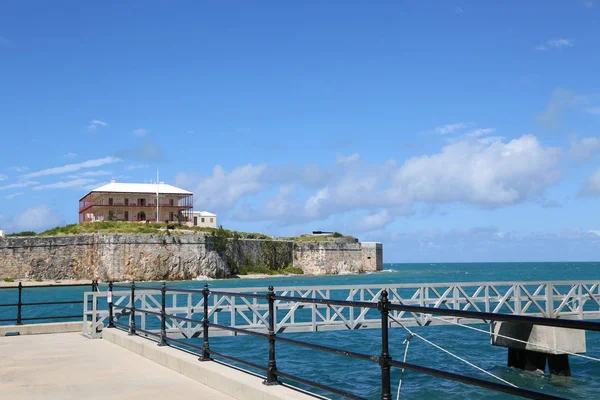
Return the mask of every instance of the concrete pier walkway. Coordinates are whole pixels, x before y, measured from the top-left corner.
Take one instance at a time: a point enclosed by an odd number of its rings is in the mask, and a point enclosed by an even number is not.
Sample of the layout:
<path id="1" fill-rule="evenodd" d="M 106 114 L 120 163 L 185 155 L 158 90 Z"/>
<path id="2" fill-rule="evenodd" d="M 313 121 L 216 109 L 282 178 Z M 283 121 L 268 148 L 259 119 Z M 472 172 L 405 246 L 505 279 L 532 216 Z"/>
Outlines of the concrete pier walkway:
<path id="1" fill-rule="evenodd" d="M 0 398 L 15 400 L 20 399 L 54 399 L 58 400 L 75 399 L 168 399 L 195 398 L 223 400 L 232 398 L 185 376 L 120 347 L 103 340 L 90 340 L 77 333 L 56 334 L 4 337 L 0 337 Z"/>

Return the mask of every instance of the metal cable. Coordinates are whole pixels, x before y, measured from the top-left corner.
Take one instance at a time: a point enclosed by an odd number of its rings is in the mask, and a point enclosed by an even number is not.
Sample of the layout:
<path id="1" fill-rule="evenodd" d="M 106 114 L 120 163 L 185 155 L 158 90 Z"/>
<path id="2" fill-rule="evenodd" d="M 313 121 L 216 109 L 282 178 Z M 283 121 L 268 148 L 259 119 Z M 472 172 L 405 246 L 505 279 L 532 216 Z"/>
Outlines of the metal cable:
<path id="1" fill-rule="evenodd" d="M 400 322 L 390 315 L 390 319 L 397 323 L 411 334 L 415 336 L 434 347 L 447 354 L 486 374 L 508 385 L 517 388 L 519 387 L 512 383 L 501 378 L 482 368 L 477 366 L 461 357 L 456 355 L 451 352 L 432 342 L 420 335 L 411 331 L 410 329 L 406 327 Z"/>
<path id="2" fill-rule="evenodd" d="M 410 332 L 409 334 L 405 340 L 404 340 L 403 344 L 405 344 L 405 350 L 403 360 L 404 363 L 406 363 L 408 351 L 410 343 L 410 341 L 414 335 Z M 402 383 L 404 375 L 405 369 L 406 368 L 402 368 L 397 392 L 397 396 L 396 400 L 399 400 L 400 396 Z"/>

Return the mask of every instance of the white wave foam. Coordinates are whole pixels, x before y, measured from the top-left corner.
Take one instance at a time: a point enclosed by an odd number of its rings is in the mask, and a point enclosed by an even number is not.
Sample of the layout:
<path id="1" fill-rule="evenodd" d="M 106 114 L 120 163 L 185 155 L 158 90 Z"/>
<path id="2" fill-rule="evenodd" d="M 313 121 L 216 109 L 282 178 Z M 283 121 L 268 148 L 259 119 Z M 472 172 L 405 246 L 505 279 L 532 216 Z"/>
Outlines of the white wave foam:
<path id="1" fill-rule="evenodd" d="M 200 275 L 196 277 L 192 280 L 201 281 L 209 281 L 214 279 L 208 276 L 202 275 Z"/>

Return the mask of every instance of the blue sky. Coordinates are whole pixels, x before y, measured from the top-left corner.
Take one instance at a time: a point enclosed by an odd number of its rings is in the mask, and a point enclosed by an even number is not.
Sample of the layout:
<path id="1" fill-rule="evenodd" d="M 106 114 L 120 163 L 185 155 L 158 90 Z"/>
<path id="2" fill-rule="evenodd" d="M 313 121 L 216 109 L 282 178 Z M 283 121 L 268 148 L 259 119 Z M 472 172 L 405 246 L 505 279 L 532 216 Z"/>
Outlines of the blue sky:
<path id="1" fill-rule="evenodd" d="M 384 243 L 386 261 L 405 262 L 550 260 L 599 260 L 600 224 L 597 208 L 600 191 L 600 47 L 600 1 L 591 1 L 451 2 L 406 0 L 390 2 L 178 2 L 138 1 L 74 2 L 4 1 L 0 9 L 0 227 L 8 231 L 37 230 L 77 221 L 77 201 L 91 189 L 113 179 L 123 182 L 151 182 L 160 166 L 161 180 L 195 192 L 196 209 L 216 212 L 224 227 L 284 236 L 318 229 L 339 231 Z"/>

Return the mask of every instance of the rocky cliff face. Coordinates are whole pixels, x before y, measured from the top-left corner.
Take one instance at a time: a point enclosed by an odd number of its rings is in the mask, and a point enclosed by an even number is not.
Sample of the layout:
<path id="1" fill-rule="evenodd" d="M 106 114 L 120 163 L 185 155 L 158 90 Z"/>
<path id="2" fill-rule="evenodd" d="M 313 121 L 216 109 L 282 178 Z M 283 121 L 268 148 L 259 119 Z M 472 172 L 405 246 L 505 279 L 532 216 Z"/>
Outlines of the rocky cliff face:
<path id="1" fill-rule="evenodd" d="M 49 237 L 0 238 L 0 278 L 63 279 L 138 280 L 168 280 L 191 279 L 200 276 L 219 278 L 229 277 L 240 265 L 292 266 L 301 267 L 306 274 L 334 274 L 344 272 L 361 272 L 381 269 L 381 262 L 372 262 L 367 257 L 368 247 L 360 243 L 296 243 L 287 241 L 253 240 L 229 240 L 225 250 L 217 251 L 211 237 L 184 235 L 156 235 L 93 234 Z"/>

